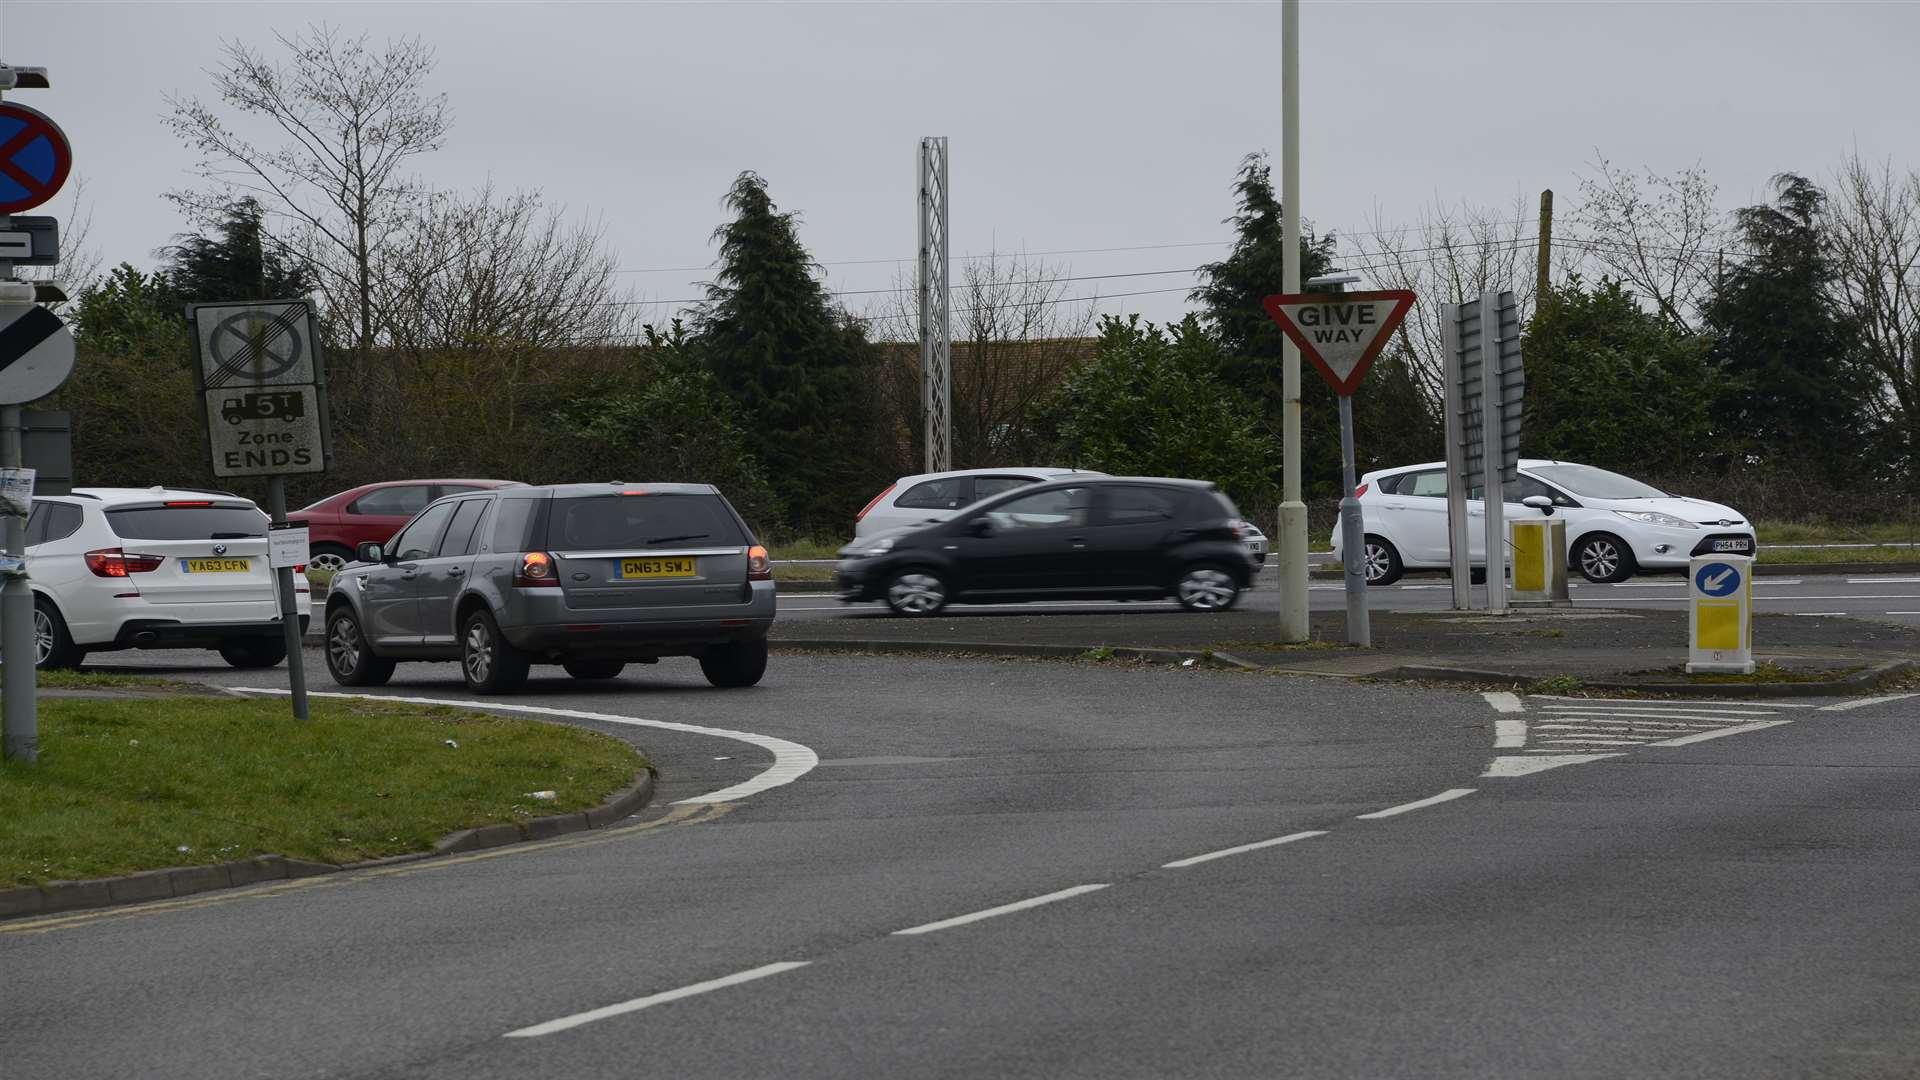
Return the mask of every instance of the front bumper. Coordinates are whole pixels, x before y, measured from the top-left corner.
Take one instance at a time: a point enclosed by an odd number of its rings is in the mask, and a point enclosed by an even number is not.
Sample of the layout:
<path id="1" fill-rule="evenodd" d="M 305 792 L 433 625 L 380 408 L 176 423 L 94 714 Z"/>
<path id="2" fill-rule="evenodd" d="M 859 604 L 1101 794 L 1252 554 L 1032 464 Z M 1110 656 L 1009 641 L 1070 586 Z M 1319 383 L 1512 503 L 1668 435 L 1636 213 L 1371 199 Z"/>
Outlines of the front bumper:
<path id="1" fill-rule="evenodd" d="M 1690 530 L 1664 528 L 1649 528 L 1635 531 L 1628 539 L 1638 565 L 1643 568 L 1685 568 L 1693 557 L 1717 554 L 1753 556 L 1757 554 L 1757 540 L 1752 530 L 1732 529 Z M 1736 545 L 1744 545 L 1734 550 L 1716 550 L 1716 545 Z"/>

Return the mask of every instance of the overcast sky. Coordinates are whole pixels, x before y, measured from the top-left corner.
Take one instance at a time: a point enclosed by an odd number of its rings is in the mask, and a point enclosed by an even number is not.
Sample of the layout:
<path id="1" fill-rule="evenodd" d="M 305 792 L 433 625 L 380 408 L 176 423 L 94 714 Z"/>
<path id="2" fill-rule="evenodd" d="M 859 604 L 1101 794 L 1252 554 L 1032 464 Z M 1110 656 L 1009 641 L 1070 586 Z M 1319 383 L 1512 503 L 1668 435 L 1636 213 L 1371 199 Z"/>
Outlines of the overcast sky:
<path id="1" fill-rule="evenodd" d="M 574 213 L 600 215 L 637 292 L 658 301 L 696 296 L 700 271 L 648 271 L 709 265 L 722 194 L 741 169 L 763 173 L 780 207 L 801 212 L 803 239 L 839 290 L 888 288 L 907 261 L 915 248 L 914 158 L 921 135 L 951 137 L 954 253 L 1051 252 L 1077 276 L 1138 274 L 1074 282 L 1074 293 L 1108 295 L 1103 309 L 1166 318 L 1185 309 L 1186 270 L 1222 254 L 1234 167 L 1247 151 L 1280 149 L 1279 3 L 380 3 L 0 0 L 0 58 L 50 68 L 55 89 L 12 95 L 52 115 L 70 135 L 101 255 L 142 265 L 185 224 L 160 194 L 189 182 L 192 157 L 162 125 L 165 92 L 207 97 L 223 37 L 273 49 L 272 35 L 320 21 L 379 40 L 418 35 L 438 51 L 431 87 L 447 93 L 456 121 L 445 149 L 421 161 L 420 172 L 436 185 L 538 188 Z M 1849 151 L 1920 166 L 1920 3 L 1683 3 L 1303 3 L 1303 212 L 1326 231 L 1410 221 L 1431 201 L 1501 204 L 1551 186 L 1566 209 L 1595 155 L 1663 172 L 1703 165 L 1731 207 L 1764 197 L 1768 176 L 1788 169 L 1825 177 Z"/>

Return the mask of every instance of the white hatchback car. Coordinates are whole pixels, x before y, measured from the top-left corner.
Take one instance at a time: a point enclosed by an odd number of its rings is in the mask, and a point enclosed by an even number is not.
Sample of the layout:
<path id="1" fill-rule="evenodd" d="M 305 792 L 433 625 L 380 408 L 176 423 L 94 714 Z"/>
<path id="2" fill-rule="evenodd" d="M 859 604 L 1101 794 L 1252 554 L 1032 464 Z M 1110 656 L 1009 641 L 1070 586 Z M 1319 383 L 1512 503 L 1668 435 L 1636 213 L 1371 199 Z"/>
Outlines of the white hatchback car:
<path id="1" fill-rule="evenodd" d="M 1097 476 L 1105 474 L 1089 471 L 1043 467 L 1011 467 L 961 470 L 904 476 L 876 496 L 856 517 L 855 539 L 894 529 L 949 518 L 962 507 L 1029 484 L 1075 476 Z"/>
<path id="2" fill-rule="evenodd" d="M 78 488 L 71 495 L 36 498 L 28 525 L 26 566 L 34 596 L 37 667 L 77 666 L 88 652 L 127 649 L 190 648 L 215 649 L 234 668 L 262 668 L 279 664 L 287 655 L 272 571 L 268 567 L 267 515 L 251 501 L 228 493 L 155 487 L 150 489 Z M 304 609 L 309 593 L 303 573 L 295 572 L 297 601 Z M 300 619 L 303 632 L 309 617 L 303 610 Z"/>
<path id="3" fill-rule="evenodd" d="M 1723 505 L 1669 494 L 1630 477 L 1583 464 L 1543 459 L 1521 459 L 1518 484 L 1503 486 L 1504 519 L 1539 518 L 1543 511 L 1524 502 L 1536 496 L 1550 500 L 1555 514 L 1567 522 L 1568 566 L 1593 582 L 1621 582 L 1640 569 L 1684 569 L 1694 555 L 1717 553 L 1752 555 L 1757 551 L 1754 530 L 1741 513 Z M 1446 470 L 1442 462 L 1365 473 L 1358 488 L 1366 540 L 1366 573 L 1369 584 L 1391 584 L 1407 569 L 1447 568 L 1450 554 Z M 1485 566 L 1484 510 L 1477 487 L 1468 499 L 1470 563 Z M 1341 549 L 1341 529 L 1336 517 L 1332 540 L 1337 558 Z"/>

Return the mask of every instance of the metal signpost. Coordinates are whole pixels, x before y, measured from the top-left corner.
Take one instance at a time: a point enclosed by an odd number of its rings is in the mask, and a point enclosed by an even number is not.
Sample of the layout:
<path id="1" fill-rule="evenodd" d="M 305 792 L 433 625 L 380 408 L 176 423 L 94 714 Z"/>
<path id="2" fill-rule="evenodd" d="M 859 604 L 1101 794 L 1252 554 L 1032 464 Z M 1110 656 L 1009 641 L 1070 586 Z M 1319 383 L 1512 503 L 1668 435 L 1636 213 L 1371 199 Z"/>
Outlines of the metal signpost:
<path id="1" fill-rule="evenodd" d="M 1485 532 L 1487 609 L 1498 612 L 1506 611 L 1506 532 L 1504 522 L 1504 484 L 1516 482 L 1524 387 L 1517 304 L 1512 291 L 1485 292 L 1478 300 L 1451 306 L 1444 321 L 1447 404 L 1447 472 L 1449 532 L 1454 608 L 1471 609 L 1469 519 L 1473 515 L 1468 503 L 1470 491 L 1480 489 Z"/>
<path id="2" fill-rule="evenodd" d="M 325 472 L 330 458 L 330 433 L 323 363 L 313 308 L 305 301 L 234 301 L 189 305 L 187 315 L 198 357 L 194 372 L 208 430 L 213 472 L 219 477 L 268 477 L 269 511 L 276 526 L 286 524 L 285 476 Z M 269 556 L 276 579 L 287 649 L 294 716 L 308 719 L 301 632 L 294 589 L 294 563 L 280 556 Z"/>
<path id="3" fill-rule="evenodd" d="M 1357 483 L 1351 398 L 1371 365 L 1415 301 L 1415 294 L 1407 289 L 1356 293 L 1335 292 L 1268 296 L 1262 301 L 1267 311 L 1338 394 L 1343 468 L 1343 496 L 1340 504 L 1348 641 L 1353 645 L 1370 646 L 1370 629 L 1367 604 L 1366 557 L 1362 511 L 1355 493 Z"/>
<path id="4" fill-rule="evenodd" d="M 951 470 L 951 363 L 948 139 L 944 137 L 929 137 L 921 139 L 918 160 L 919 245 L 917 278 L 926 468 L 929 473 Z"/>
<path id="5" fill-rule="evenodd" d="M 25 566 L 26 519 L 31 502 L 33 470 L 23 468 L 23 404 L 54 393 L 70 377 L 74 363 L 74 340 L 58 317 L 35 304 L 35 284 L 13 280 L 16 264 L 53 265 L 59 258 L 57 225 L 49 218 L 12 219 L 11 214 L 38 206 L 53 198 L 72 170 L 71 148 L 62 130 L 42 112 L 10 102 L 0 102 L 0 474 L 15 493 L 25 496 L 24 505 L 9 506 L 5 518 L 4 585 L 0 587 L 0 662 L 15 661 L 0 691 L 0 706 L 4 711 L 4 755 L 11 759 L 37 761 L 38 743 L 35 664 L 38 658 L 33 597 Z M 0 91 L 49 87 L 45 69 L 0 65 Z"/>

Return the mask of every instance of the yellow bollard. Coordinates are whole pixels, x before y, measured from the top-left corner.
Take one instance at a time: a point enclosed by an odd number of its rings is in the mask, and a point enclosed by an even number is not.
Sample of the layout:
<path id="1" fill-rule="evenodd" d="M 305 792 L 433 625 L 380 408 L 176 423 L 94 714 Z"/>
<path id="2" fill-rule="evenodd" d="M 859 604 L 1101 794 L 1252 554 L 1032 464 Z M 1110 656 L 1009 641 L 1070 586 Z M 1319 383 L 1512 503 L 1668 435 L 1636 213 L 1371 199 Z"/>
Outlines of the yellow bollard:
<path id="1" fill-rule="evenodd" d="M 1714 555 L 1692 558 L 1689 569 L 1689 657 L 1686 672 L 1751 674 L 1756 668 L 1752 656 L 1752 557 L 1732 555 Z"/>

